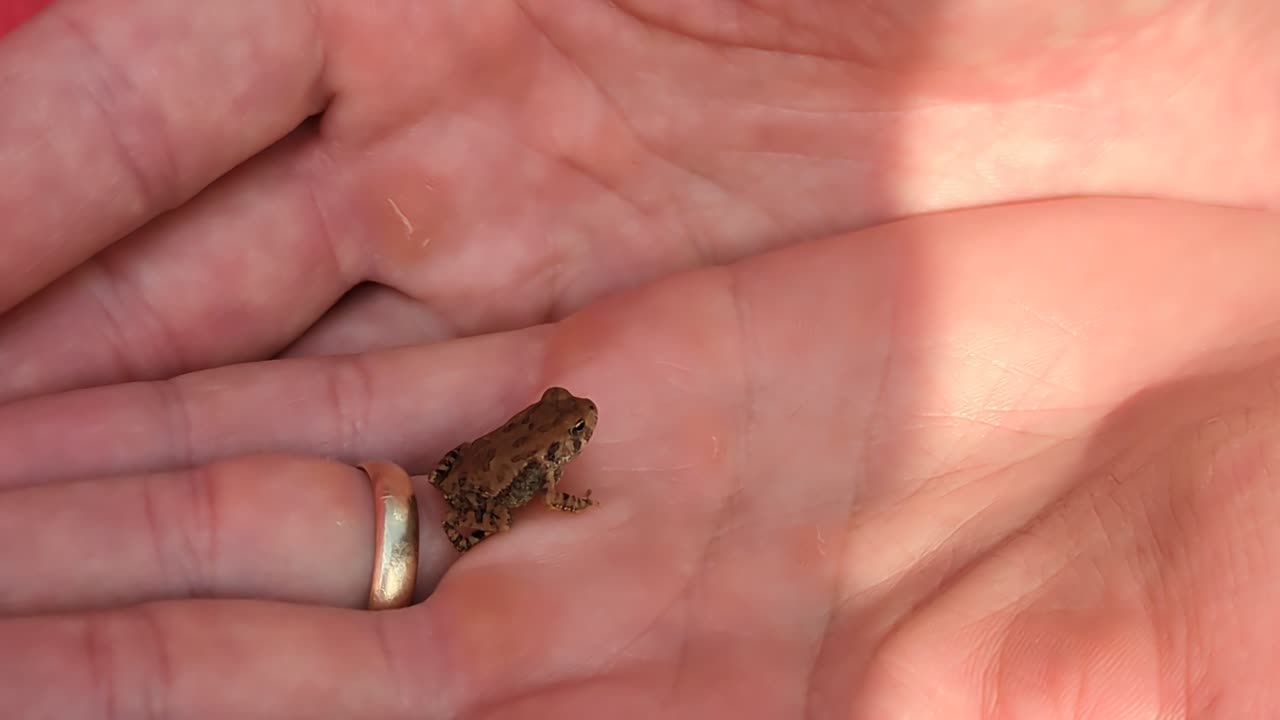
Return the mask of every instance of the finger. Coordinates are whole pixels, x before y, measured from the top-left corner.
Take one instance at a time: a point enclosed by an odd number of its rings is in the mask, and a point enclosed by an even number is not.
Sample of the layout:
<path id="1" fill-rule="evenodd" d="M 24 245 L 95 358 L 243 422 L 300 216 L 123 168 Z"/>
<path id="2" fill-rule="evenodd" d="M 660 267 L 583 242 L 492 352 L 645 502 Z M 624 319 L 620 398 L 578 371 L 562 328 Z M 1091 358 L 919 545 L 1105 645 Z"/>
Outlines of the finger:
<path id="1" fill-rule="evenodd" d="M 535 359 L 551 374 L 558 372 L 546 354 L 548 330 L 537 328 L 519 332 L 355 356 L 289 359 L 212 369 L 165 381 L 116 385 L 27 399 L 0 406 L 0 487 L 189 467 L 220 459 L 259 452 L 318 454 L 351 462 L 382 457 L 423 472 L 468 432 L 480 434 L 543 390 L 524 364 L 512 363 L 510 358 Z M 76 430 L 66 433 L 70 421 Z"/>
<path id="2" fill-rule="evenodd" d="M 186 200 L 218 176 L 286 134 L 325 103 L 320 77 L 323 55 L 306 3 L 201 3 L 189 5 L 153 0 L 132 3 L 126 13 L 107 0 L 62 0 L 4 38 L 0 54 L 0 162 L 7 170 L 0 182 L 0 216 L 6 220 L 4 264 L 0 269 L 0 312 L 148 220 Z"/>
<path id="3" fill-rule="evenodd" d="M 648 392 L 624 388 L 681 383 L 655 368 L 686 367 L 704 382 L 740 361 L 741 351 L 731 346 L 740 328 L 732 303 L 782 309 L 860 351 L 844 367 L 814 369 L 821 374 L 875 371 L 871 349 L 888 343 L 889 319 L 876 315 L 850 327 L 848 307 L 875 310 L 892 301 L 929 320 L 928 328 L 900 327 L 894 331 L 922 344 L 939 332 L 957 347 L 981 347 L 1002 358 L 1062 345 L 1062 327 L 1088 326 L 1097 346 L 1080 357 L 1058 394 L 1035 399 L 1101 407 L 1240 331 L 1236 324 L 1260 322 L 1277 300 L 1257 278 L 1274 226 L 1257 213 L 1126 201 L 1077 201 L 992 209 L 923 218 L 821 243 L 797 246 L 738 264 L 732 291 L 722 269 L 703 270 L 620 297 L 555 325 L 434 345 L 337 358 L 302 358 L 211 370 L 164 382 L 93 389 L 0 405 L 0 487 L 89 476 L 170 469 L 253 452 L 323 453 L 351 462 L 383 456 L 422 472 L 451 446 L 488 430 L 556 378 L 612 390 L 622 407 L 655 402 Z M 1241 282 L 1215 288 L 1217 300 L 1240 310 L 1229 316 L 1200 312 L 1196 299 L 1170 300 L 1167 319 L 1159 323 L 1132 311 L 1134 293 L 1177 299 L 1207 261 Z M 790 382 L 797 342 L 814 340 L 783 336 L 755 351 Z M 1204 228 L 1237 238 L 1241 253 L 1222 257 L 1199 244 Z M 1154 253 L 1143 240 L 1153 234 L 1180 242 L 1177 252 Z M 949 413 L 970 401 L 943 395 L 923 412 Z M 1008 297 L 1054 312 L 1053 324 L 1033 312 L 1013 313 Z M 1018 327 L 992 343 L 990 317 Z M 1065 277 L 1076 272 L 1074 283 L 1023 283 L 1019 277 Z M 926 376 L 914 385 L 955 388 L 953 379 Z M 810 293 L 778 295 L 777 288 L 793 286 L 803 276 Z M 1132 353 L 1132 343 L 1162 344 L 1161 354 Z M 1010 268 L 995 282 L 980 282 L 986 267 Z M 770 332 L 794 321 L 769 314 Z M 1098 258 L 1106 256 L 1108 280 L 1097 277 Z M 1073 392 L 1075 374 L 1097 380 Z M 859 268 L 859 284 L 849 283 L 849 267 Z M 76 420 L 78 433 L 70 437 L 63 428 Z M 657 352 L 676 360 L 647 361 Z M 829 349 L 812 360 L 839 355 Z M 1124 241 L 1123 256 L 1110 244 Z"/>
<path id="4" fill-rule="evenodd" d="M 203 718 L 274 719 L 329 717 L 430 718 L 457 716 L 458 671 L 442 661 L 447 656 L 450 628 L 418 606 L 401 611 L 364 612 L 255 601 L 190 600 L 159 603 L 84 615 L 43 616 L 0 620 L 0 716 L 11 718 L 55 717 L 65 719 L 162 717 L 174 719 Z"/>
<path id="5" fill-rule="evenodd" d="M 186 597 L 227 598 L 239 597 L 365 608 L 374 556 L 374 509 L 368 476 L 356 467 L 325 460 L 271 456 L 242 458 L 184 471 L 29 487 L 0 493 L 0 615 L 83 610 Z M 440 504 L 438 492 L 422 481 L 416 489 L 422 528 L 418 574 L 418 597 L 425 597 L 457 553 L 439 530 Z"/>
<path id="6" fill-rule="evenodd" d="M 191 370 L 274 355 L 307 328 L 363 275 L 352 243 L 334 242 L 315 199 L 326 186 L 315 169 L 316 135 L 305 128 L 232 172 L 196 199 L 93 258 L 0 319 L 0 366 L 10 369 L 0 377 L 0 402 L 69 389 L 123 381 L 166 378 Z M 357 236 L 342 229 L 341 236 Z"/>

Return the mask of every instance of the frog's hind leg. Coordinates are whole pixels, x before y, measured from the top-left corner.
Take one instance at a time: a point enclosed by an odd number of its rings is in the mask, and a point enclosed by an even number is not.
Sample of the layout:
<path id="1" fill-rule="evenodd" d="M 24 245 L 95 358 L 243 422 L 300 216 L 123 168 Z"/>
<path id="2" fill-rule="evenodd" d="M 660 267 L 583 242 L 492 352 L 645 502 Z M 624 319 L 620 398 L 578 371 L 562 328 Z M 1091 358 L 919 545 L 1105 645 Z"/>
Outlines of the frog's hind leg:
<path id="1" fill-rule="evenodd" d="M 467 527 L 465 532 L 460 532 L 458 518 L 452 513 L 447 516 L 442 525 L 446 537 L 458 552 L 466 552 L 487 537 L 488 533 L 471 529 Z"/>
<path id="2" fill-rule="evenodd" d="M 557 490 L 557 486 L 562 474 L 558 469 L 547 484 L 544 499 L 546 504 L 550 507 L 563 512 L 578 513 L 590 506 L 598 504 L 598 501 L 591 499 L 591 490 L 587 490 L 584 496 L 577 496 Z"/>
<path id="3" fill-rule="evenodd" d="M 504 532 L 510 529 L 510 523 L 511 519 L 510 508 L 499 504 L 479 510 L 471 510 L 466 513 L 459 524 L 463 526 L 468 527 L 488 533 Z"/>
<path id="4" fill-rule="evenodd" d="M 448 514 L 442 525 L 447 538 L 459 552 L 465 552 L 493 534 L 510 530 L 510 509 L 503 505 L 479 510 L 474 509 L 461 513 L 453 511 Z"/>

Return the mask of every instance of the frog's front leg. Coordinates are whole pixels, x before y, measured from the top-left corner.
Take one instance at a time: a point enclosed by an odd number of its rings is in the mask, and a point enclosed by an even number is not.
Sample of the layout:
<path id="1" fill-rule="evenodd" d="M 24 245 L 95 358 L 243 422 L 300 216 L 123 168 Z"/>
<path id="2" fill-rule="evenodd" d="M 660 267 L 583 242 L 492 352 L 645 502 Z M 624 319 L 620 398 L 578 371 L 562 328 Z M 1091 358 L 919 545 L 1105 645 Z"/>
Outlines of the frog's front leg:
<path id="1" fill-rule="evenodd" d="M 597 505 L 598 502 L 590 498 L 591 492 L 589 489 L 584 496 L 576 496 L 568 493 L 557 491 L 549 494 L 546 499 L 546 503 L 551 507 L 564 512 L 575 513 L 580 512 L 590 506 Z"/>
<path id="2" fill-rule="evenodd" d="M 550 480 L 546 485 L 545 502 L 548 506 L 563 512 L 575 513 L 580 512 L 590 506 L 598 504 L 597 501 L 591 499 L 591 490 L 587 490 L 584 496 L 577 496 L 557 490 L 557 486 L 562 476 L 561 468 L 556 468 Z"/>

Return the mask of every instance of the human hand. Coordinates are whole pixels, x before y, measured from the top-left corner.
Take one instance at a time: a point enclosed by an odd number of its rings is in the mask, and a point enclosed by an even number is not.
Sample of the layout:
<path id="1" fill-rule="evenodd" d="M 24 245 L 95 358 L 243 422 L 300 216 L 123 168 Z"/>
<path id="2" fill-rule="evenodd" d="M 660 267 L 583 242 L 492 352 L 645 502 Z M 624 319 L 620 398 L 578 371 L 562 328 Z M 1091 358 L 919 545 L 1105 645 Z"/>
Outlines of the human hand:
<path id="1" fill-rule="evenodd" d="M 5 588 L 0 653 L 7 716 L 120 717 L 638 717 L 1034 717 L 1241 714 L 1274 704 L 1264 695 L 1277 664 L 1272 656 L 1276 496 L 1267 480 L 1274 455 L 1277 221 L 1262 214 L 1155 202 L 1068 201 L 922 218 L 669 279 L 593 306 L 555 325 L 353 357 L 289 359 L 203 371 L 170 382 L 116 385 L 0 406 L 0 587 Z M 253 455 L 265 449 L 325 450 L 341 457 L 388 456 L 422 472 L 451 445 L 490 428 L 554 381 L 593 397 L 602 413 L 593 443 L 567 470 L 568 489 L 591 487 L 602 505 L 574 518 L 527 507 L 511 532 L 488 539 L 450 568 L 426 601 L 399 612 L 361 612 L 373 547 L 365 481 L 339 462 Z M 422 484 L 424 591 L 456 557 L 439 531 L 439 496 Z M 1204 239 L 1231 237 L 1229 252 Z"/>
<path id="2" fill-rule="evenodd" d="M 1105 594 L 1140 568 L 1201 581 L 1240 545 L 1233 533 L 1261 529 L 1236 505 L 1216 506 L 1195 492 L 1202 475 L 1174 487 L 1211 509 L 1198 533 L 1167 517 L 1153 543 L 1186 541 L 1166 558 L 1124 533 L 1146 518 L 1139 503 L 1097 531 L 1089 500 L 1160 500 L 1169 488 L 1155 452 L 1177 411 L 1253 421 L 1266 413 L 1232 396 L 1261 399 L 1259 378 L 1202 357 L 1205 346 L 1237 349 L 1235 360 L 1266 365 L 1268 227 L 1259 220 L 1155 204 L 1113 213 L 1084 202 L 1071 214 L 1045 213 L 1046 206 L 915 221 L 677 279 L 595 306 L 555 326 L 343 359 L 299 359 L 215 370 L 167 383 L 114 387 L 16 403 L 3 409 L 4 467 L 12 490 L 3 506 L 34 524 L 11 525 L 23 553 L 5 567 L 48 572 L 43 583 L 14 583 L 4 634 L 24 655 L 3 659 L 25 711 L 50 698 L 43 668 L 59 669 L 56 702 L 101 711 L 104 695 L 90 688 L 95 666 L 127 674 L 104 681 L 124 703 L 143 696 L 172 716 L 425 715 L 564 716 L 604 703 L 612 713 L 691 715 L 741 702 L 761 717 L 778 708 L 884 716 L 923 702 L 944 718 L 987 707 L 977 677 L 988 669 L 1024 695 L 997 688 L 1004 702 L 1062 700 L 1016 674 L 1039 659 L 1099 672 L 1098 706 L 1144 687 L 1105 664 L 1130 645 L 1082 642 L 1078 663 L 1049 651 L 1082 640 L 1077 625 L 1054 637 L 1039 624 L 1064 602 L 1114 621 L 1090 627 L 1185 630 L 1222 612 L 1204 597 L 1199 614 L 1168 606 L 1197 599 L 1191 589 L 1133 586 L 1159 600 L 1136 610 L 1132 595 L 1078 599 L 1087 589 Z M 333 610 L 356 605 L 367 581 L 368 513 L 348 468 L 311 461 L 240 458 L 209 471 L 204 464 L 263 450 L 389 456 L 413 467 L 502 418 L 552 379 L 593 396 L 602 406 L 601 433 L 569 474 L 605 502 L 592 519 L 522 515 L 516 536 L 496 539 L 452 569 L 425 604 L 393 615 Z M 1240 662 L 1210 664 L 1186 697 L 1236 698 L 1266 684 L 1247 675 L 1274 668 Z M 1136 410 L 1107 415 L 1133 393 L 1206 370 L 1222 370 L 1212 382 L 1137 402 Z M 1092 472 L 1088 458 L 1141 436 L 1137 471 L 1121 463 Z M 1190 284 L 1201 294 L 1168 308 L 1164 324 L 1143 317 L 1133 297 L 1176 298 Z M 1038 600 L 1014 613 L 982 592 L 994 585 Z M 1266 649 L 1214 627 L 1200 646 L 1224 640 L 1256 658 Z M 1003 418 L 973 417 L 974 399 L 1019 397 L 1025 404 L 994 405 Z M 1064 352 L 1078 374 L 1061 380 L 1035 363 Z M 1232 577 L 1245 587 L 1225 598 L 1246 608 L 1270 589 Z M 1204 237 L 1245 238 L 1227 259 L 1205 250 Z M 168 469 L 177 474 L 152 480 L 64 481 Z M 1067 588 L 1041 583 L 1032 570 L 1058 561 Z M 427 546 L 424 574 L 434 578 L 452 556 Z M 92 520 L 108 524 L 82 536 L 51 531 L 51 513 L 70 531 Z M 99 563 L 68 564 L 66 548 L 99 550 Z M 270 499 L 303 503 L 282 527 Z M 959 649 L 975 648 L 968 672 L 948 673 Z M 969 363 L 984 361 L 1013 375 L 978 376 Z M 58 608 L 92 612 L 57 618 L 19 616 Z M 1181 655 L 1159 654 L 1164 675 L 1176 675 Z M 187 595 L 254 598 L 249 602 L 181 600 Z M 970 423 L 991 423 L 993 435 L 964 434 Z M 298 498 L 297 477 L 309 477 L 312 491 Z M 1077 581 L 1082 567 L 1108 582 Z M 1131 480 L 1100 489 L 1095 477 Z M 923 667 L 924 683 L 898 673 Z M 1011 326 L 1003 346 L 990 328 Z M 1265 491 L 1256 474 L 1241 489 Z M 84 537 L 122 543 L 99 549 Z"/>
<path id="3" fill-rule="evenodd" d="M 1023 3 L 792 4 L 783 16 L 742 7 L 734 23 L 639 2 L 464 5 L 402 3 L 131 3 L 127 12 L 103 0 L 63 0 L 0 44 L 0 163 L 9 170 L 0 181 L 6 264 L 0 311 L 52 281 L 52 285 L 0 320 L 0 401 L 96 384 L 171 377 L 182 372 L 271 357 L 404 346 L 515 328 L 561 318 L 602 295 L 668 274 L 895 218 L 954 208 L 1077 194 L 1135 194 L 1241 206 L 1275 206 L 1277 84 L 1276 5 L 1254 2 L 1125 5 L 1099 2 L 1029 8 Z"/>

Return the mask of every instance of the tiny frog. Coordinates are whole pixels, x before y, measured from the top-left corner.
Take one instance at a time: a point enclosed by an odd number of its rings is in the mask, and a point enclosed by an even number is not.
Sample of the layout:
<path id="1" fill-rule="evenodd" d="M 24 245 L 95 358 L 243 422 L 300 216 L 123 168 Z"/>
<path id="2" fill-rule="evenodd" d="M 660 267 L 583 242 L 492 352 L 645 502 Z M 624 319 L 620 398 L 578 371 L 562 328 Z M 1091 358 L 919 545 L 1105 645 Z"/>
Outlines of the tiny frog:
<path id="1" fill-rule="evenodd" d="M 441 491 L 449 509 L 442 524 L 446 535 L 459 552 L 465 552 L 492 534 L 509 530 L 512 510 L 526 504 L 541 492 L 547 506 L 564 512 L 577 513 L 594 504 L 590 490 L 580 497 L 557 490 L 563 466 L 579 454 L 593 435 L 599 411 L 590 399 L 576 397 L 561 387 L 552 387 L 545 391 L 540 400 L 521 411 L 500 427 L 469 443 L 463 443 L 446 454 L 430 476 L 430 483 Z"/>

